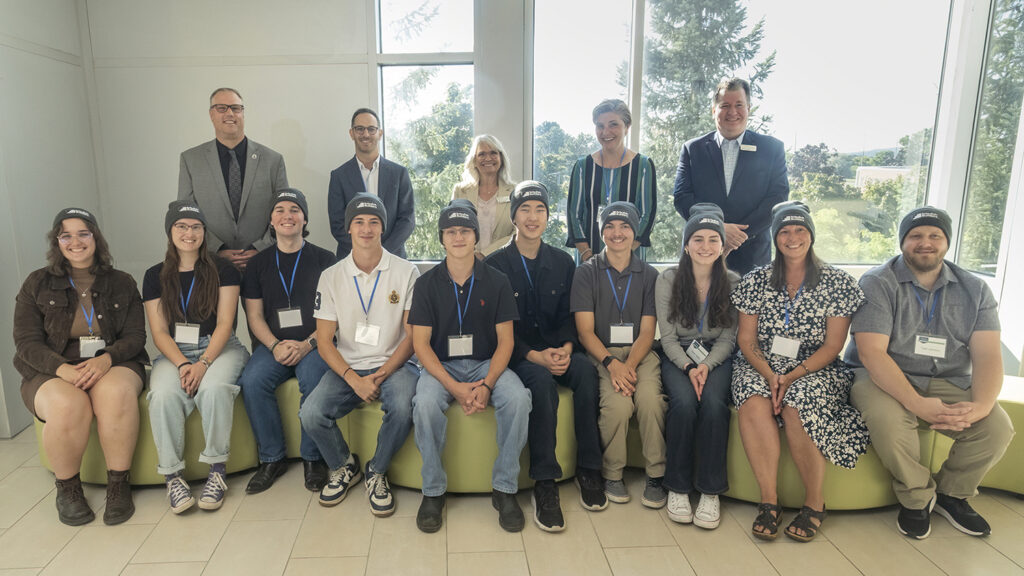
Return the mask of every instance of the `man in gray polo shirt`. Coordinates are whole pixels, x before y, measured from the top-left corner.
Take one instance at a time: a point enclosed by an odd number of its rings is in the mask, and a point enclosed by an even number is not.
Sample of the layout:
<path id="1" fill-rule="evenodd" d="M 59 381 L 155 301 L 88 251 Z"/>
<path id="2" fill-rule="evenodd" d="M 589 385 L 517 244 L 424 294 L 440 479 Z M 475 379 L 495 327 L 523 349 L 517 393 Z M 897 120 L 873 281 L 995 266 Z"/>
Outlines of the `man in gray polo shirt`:
<path id="1" fill-rule="evenodd" d="M 900 504 L 897 525 L 902 534 L 921 540 L 930 534 L 930 512 L 934 508 L 958 530 L 976 536 L 990 534 L 990 526 L 965 500 L 977 494 L 977 487 L 989 469 L 1000 460 L 1014 433 L 1008 416 L 996 401 L 1003 382 L 997 304 L 986 283 L 956 265 L 942 260 L 948 249 L 951 221 L 947 212 L 926 206 L 912 211 L 901 220 L 899 235 L 902 254 L 867 272 L 859 281 L 867 301 L 853 316 L 851 331 L 854 336 L 847 350 L 846 361 L 856 367 L 851 399 L 867 423 L 876 452 L 893 477 L 893 487 Z M 920 463 L 919 426 L 928 426 L 954 439 L 954 446 L 939 472 L 932 478 L 929 467 Z"/>

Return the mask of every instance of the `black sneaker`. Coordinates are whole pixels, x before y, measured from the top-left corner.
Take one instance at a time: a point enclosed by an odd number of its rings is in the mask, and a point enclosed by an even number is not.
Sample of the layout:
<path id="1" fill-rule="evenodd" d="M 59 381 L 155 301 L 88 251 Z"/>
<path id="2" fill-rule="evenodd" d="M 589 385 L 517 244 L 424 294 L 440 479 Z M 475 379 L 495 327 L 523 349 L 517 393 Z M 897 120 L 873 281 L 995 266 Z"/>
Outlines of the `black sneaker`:
<path id="1" fill-rule="evenodd" d="M 575 479 L 579 489 L 581 506 L 586 510 L 595 511 L 604 510 L 608 505 L 608 500 L 606 496 L 604 488 L 605 482 L 601 475 L 600 471 L 591 469 L 579 468 L 576 475 Z"/>
<path id="2" fill-rule="evenodd" d="M 533 490 L 532 497 L 534 512 L 534 521 L 541 530 L 548 532 L 559 532 L 565 529 L 564 519 L 560 505 L 558 489 L 553 479 L 536 482 Z"/>
<path id="3" fill-rule="evenodd" d="M 975 536 L 983 536 L 991 533 L 991 529 L 987 521 L 976 512 L 965 499 L 961 499 L 942 494 L 936 494 L 936 500 L 937 512 L 948 520 L 956 529 L 967 534 Z"/>
<path id="4" fill-rule="evenodd" d="M 505 530 L 509 532 L 519 532 L 524 528 L 525 522 L 524 516 L 515 494 L 509 494 L 494 490 L 492 493 L 492 505 L 499 513 L 499 525 Z"/>
<path id="5" fill-rule="evenodd" d="M 930 533 L 930 514 L 935 505 L 935 499 L 934 497 L 924 509 L 909 509 L 900 504 L 897 522 L 897 526 L 900 532 L 905 535 L 919 540 L 927 537 Z"/>
<path id="6" fill-rule="evenodd" d="M 247 484 L 246 491 L 247 494 L 255 494 L 260 493 L 270 488 L 279 477 L 286 473 L 287 469 L 287 462 L 283 459 L 272 462 L 261 462 L 256 472 Z"/>
<path id="7" fill-rule="evenodd" d="M 417 527 L 423 532 L 428 533 L 434 533 L 440 530 L 442 523 L 442 515 L 445 504 L 446 496 L 443 494 L 439 496 L 423 496 L 417 515 L 416 520 Z"/>

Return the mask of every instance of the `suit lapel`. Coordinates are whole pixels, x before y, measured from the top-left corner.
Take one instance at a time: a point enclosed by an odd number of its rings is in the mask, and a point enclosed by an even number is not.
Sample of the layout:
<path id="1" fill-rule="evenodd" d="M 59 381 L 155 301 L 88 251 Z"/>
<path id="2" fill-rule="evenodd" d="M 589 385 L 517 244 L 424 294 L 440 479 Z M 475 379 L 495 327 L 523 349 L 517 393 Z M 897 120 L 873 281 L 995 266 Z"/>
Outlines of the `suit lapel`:
<path id="1" fill-rule="evenodd" d="M 221 199 L 229 218 L 228 219 L 233 221 L 233 213 L 227 192 L 219 157 L 216 140 L 209 142 L 206 148 L 205 155 L 210 168 L 217 194 Z"/>
<path id="2" fill-rule="evenodd" d="M 713 167 L 713 171 L 718 185 L 718 195 L 723 201 L 726 197 L 726 192 L 724 172 L 724 166 L 721 149 L 715 141 L 713 132 L 710 137 L 705 141 L 704 146 L 708 159 Z"/>
<path id="3" fill-rule="evenodd" d="M 243 183 L 242 195 L 239 210 L 239 216 L 243 213 L 252 189 L 253 184 L 255 180 L 255 176 L 261 156 L 258 145 L 250 140 L 247 145 L 247 152 L 248 156 Z"/>
<path id="4" fill-rule="evenodd" d="M 367 192 L 366 185 L 363 180 L 358 158 L 353 158 L 345 175 L 348 180 L 348 189 L 356 191 Z M 352 199 L 350 198 L 346 198 L 347 201 Z"/>
<path id="5" fill-rule="evenodd" d="M 734 171 L 732 183 L 734 187 L 736 183 L 741 181 L 741 174 L 748 163 L 749 164 L 752 160 L 751 154 L 755 154 L 757 152 L 749 152 L 743 151 L 741 146 L 740 152 L 738 152 L 736 165 Z M 743 145 L 753 145 L 756 147 L 757 143 L 756 139 L 750 131 L 745 131 L 743 138 Z"/>

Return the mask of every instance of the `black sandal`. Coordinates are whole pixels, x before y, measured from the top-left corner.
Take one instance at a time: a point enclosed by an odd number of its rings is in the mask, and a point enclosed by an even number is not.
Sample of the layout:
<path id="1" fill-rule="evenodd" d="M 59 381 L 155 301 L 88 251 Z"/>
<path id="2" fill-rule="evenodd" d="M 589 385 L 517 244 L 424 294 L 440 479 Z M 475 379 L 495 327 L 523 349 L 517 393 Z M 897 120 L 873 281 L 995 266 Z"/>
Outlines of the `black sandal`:
<path id="1" fill-rule="evenodd" d="M 812 541 L 815 537 L 822 523 L 826 517 L 827 513 L 824 507 L 821 511 L 817 511 L 807 506 L 803 506 L 798 514 L 785 530 L 787 536 L 797 541 L 806 543 Z M 819 523 L 816 526 L 811 519 L 817 519 Z M 797 533 L 799 529 L 803 534 Z"/>
<path id="2" fill-rule="evenodd" d="M 778 504 L 762 503 L 757 508 L 758 514 L 755 519 L 752 528 L 752 534 L 756 537 L 763 540 L 773 540 L 777 537 L 779 520 L 783 509 Z M 762 531 L 757 530 L 758 526 L 764 530 Z"/>

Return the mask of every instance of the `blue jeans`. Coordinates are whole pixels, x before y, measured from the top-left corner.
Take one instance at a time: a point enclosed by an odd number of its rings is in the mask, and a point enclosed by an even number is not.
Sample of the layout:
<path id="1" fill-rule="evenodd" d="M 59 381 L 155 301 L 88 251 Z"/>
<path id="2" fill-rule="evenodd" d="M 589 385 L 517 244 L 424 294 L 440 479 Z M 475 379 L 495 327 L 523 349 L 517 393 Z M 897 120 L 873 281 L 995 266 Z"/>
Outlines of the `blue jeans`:
<path id="1" fill-rule="evenodd" d="M 498 456 L 494 464 L 492 474 L 492 486 L 495 490 L 509 494 L 518 493 L 519 459 L 527 439 L 529 415 L 532 405 L 530 392 L 513 372 L 507 369 L 499 376 L 489 401 L 496 408 Z M 413 418 L 415 426 L 415 439 L 423 460 L 422 472 L 423 482 L 422 492 L 426 496 L 440 496 L 446 492 L 447 480 L 441 457 L 446 438 L 447 418 L 445 413 L 455 399 L 442 384 L 424 369 L 417 383 L 413 406 Z M 441 363 L 447 371 L 458 382 L 471 382 L 482 380 L 488 373 L 490 360 L 457 359 Z"/>
<path id="2" fill-rule="evenodd" d="M 569 368 L 560 376 L 553 375 L 547 368 L 524 359 L 512 368 L 532 395 L 532 410 L 529 417 L 530 477 L 536 480 L 552 480 L 562 477 L 562 470 L 555 457 L 557 416 L 559 402 L 558 385 L 567 386 L 573 393 L 574 419 L 577 444 L 577 463 L 579 467 L 599 471 L 602 467 L 602 451 L 598 426 L 599 398 L 597 370 L 584 353 L 574 352 L 571 357 Z"/>
<path id="3" fill-rule="evenodd" d="M 271 350 L 258 343 L 238 382 L 258 447 L 259 460 L 264 463 L 284 460 L 286 453 L 282 422 L 275 392 L 280 385 L 293 376 L 297 378 L 301 396 L 301 403 L 305 402 L 309 394 L 317 385 L 322 377 L 329 369 L 316 350 L 312 350 L 296 366 L 284 366 L 276 361 Z M 305 461 L 316 461 L 321 459 L 320 452 L 306 433 L 301 433 L 300 454 Z"/>
<path id="4" fill-rule="evenodd" d="M 299 414 L 304 432 L 318 448 L 329 468 L 334 471 L 344 465 L 350 454 L 350 450 L 336 422 L 364 402 L 347 383 L 332 370 L 328 370 L 302 406 Z M 386 473 L 394 455 L 404 444 L 412 425 L 412 401 L 419 372 L 413 364 L 407 363 L 382 382 L 380 389 L 381 407 L 385 414 L 378 434 L 376 450 L 368 465 L 372 472 Z M 354 371 L 362 377 L 374 373 L 376 369 Z"/>
<path id="5" fill-rule="evenodd" d="M 666 419 L 666 443 L 667 447 L 666 472 L 663 485 L 668 489 L 678 493 L 688 493 L 695 487 L 702 494 L 716 495 L 728 491 L 727 466 L 727 449 L 731 414 L 730 409 L 732 364 L 731 359 L 709 372 L 699 402 L 690 379 L 672 361 L 664 358 L 661 367 L 663 389 L 669 398 Z"/>
<path id="6" fill-rule="evenodd" d="M 198 461 L 211 464 L 226 462 L 229 455 L 234 403 L 239 390 L 236 383 L 249 355 L 233 333 L 221 353 L 213 362 L 205 374 L 194 397 L 189 397 L 181 387 L 178 368 L 161 354 L 154 362 L 150 377 L 148 398 L 151 426 L 158 457 L 158 472 L 166 476 L 186 468 L 183 460 L 186 418 L 197 406 L 201 414 L 205 445 Z M 196 363 L 209 345 L 209 336 L 200 338 L 198 345 L 178 344 L 178 348 L 187 359 Z"/>

